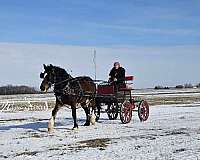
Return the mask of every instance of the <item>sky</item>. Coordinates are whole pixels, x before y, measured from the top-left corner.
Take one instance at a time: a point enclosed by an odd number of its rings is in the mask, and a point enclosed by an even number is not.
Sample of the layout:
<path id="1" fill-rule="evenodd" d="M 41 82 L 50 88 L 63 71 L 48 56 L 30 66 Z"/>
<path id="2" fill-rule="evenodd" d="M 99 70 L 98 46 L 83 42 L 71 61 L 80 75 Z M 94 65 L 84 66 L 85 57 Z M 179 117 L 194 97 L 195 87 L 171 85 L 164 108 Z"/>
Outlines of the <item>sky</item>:
<path id="1" fill-rule="evenodd" d="M 0 85 L 13 84 L 26 84 L 38 87 L 40 82 L 38 75 L 42 70 L 42 63 L 51 63 L 62 67 L 69 71 L 75 76 L 84 74 L 94 77 L 94 66 L 92 61 L 94 48 L 97 52 L 97 77 L 100 79 L 107 79 L 107 75 L 114 61 L 120 61 L 129 75 L 135 75 L 136 78 L 134 83 L 136 88 L 152 87 L 156 85 L 167 85 L 172 86 L 188 82 L 195 83 L 200 83 L 200 74 L 198 74 L 200 66 L 199 62 L 200 56 L 200 1 L 198 0 L 137 0 L 59 0 L 0 0 Z"/>

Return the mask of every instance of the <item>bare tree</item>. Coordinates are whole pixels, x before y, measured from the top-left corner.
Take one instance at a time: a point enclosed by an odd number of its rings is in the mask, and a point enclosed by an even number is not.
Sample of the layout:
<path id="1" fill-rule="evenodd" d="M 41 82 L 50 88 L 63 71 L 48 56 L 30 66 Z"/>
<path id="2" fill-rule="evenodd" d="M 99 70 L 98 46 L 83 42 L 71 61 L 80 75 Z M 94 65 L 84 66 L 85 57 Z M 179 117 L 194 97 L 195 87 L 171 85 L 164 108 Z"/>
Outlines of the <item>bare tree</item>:
<path id="1" fill-rule="evenodd" d="M 27 86 L 18 86 L 6 85 L 8 86 L 4 86 L 0 87 L 0 95 L 6 95 L 21 94 L 32 94 L 39 93 L 35 88 Z"/>

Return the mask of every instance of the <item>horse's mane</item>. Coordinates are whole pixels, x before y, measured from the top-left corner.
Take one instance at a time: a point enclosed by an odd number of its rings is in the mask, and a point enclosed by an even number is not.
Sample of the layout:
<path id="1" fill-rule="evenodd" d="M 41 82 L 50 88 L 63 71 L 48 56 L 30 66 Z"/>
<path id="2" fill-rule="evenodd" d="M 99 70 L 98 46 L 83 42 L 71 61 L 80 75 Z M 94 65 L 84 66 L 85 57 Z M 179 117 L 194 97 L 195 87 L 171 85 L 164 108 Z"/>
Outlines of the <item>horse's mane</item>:
<path id="1" fill-rule="evenodd" d="M 58 75 L 66 76 L 70 76 L 71 78 L 71 75 L 67 73 L 68 72 L 64 69 L 58 66 L 53 66 L 55 70 Z"/>

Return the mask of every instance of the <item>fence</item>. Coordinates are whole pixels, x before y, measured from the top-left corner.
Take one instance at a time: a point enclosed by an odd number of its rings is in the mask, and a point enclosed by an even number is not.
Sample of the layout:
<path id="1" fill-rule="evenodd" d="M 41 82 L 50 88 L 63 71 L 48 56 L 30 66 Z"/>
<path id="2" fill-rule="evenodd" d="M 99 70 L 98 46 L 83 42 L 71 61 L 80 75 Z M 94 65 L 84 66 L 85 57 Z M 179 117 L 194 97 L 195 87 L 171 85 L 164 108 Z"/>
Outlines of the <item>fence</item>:
<path id="1" fill-rule="evenodd" d="M 23 100 L 14 99 L 0 100 L 0 112 L 8 112 L 25 111 L 45 111 L 51 108 L 55 105 L 55 98 L 45 98 L 29 99 L 25 97 Z"/>

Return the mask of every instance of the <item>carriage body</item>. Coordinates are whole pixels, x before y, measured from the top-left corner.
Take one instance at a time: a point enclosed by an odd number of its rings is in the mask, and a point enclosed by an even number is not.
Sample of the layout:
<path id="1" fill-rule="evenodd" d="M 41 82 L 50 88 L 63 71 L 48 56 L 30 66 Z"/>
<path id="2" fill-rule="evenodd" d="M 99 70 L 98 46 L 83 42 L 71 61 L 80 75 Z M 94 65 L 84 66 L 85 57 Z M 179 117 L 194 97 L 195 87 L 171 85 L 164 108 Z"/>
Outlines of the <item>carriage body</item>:
<path id="1" fill-rule="evenodd" d="M 132 86 L 134 78 L 134 76 L 126 76 L 125 79 L 125 83 L 119 85 L 119 87 L 117 91 L 115 91 L 115 86 L 111 83 L 102 83 L 97 85 L 97 91 L 96 102 L 99 107 L 97 107 L 98 109 L 102 105 L 106 105 L 107 107 L 106 111 L 110 120 L 114 120 L 117 119 L 119 113 L 120 114 L 120 118 L 122 123 L 128 123 L 131 121 L 132 117 L 132 112 L 136 110 L 141 121 L 145 121 L 148 119 L 149 113 L 149 106 L 147 102 L 141 99 L 138 99 L 138 96 L 137 98 L 132 95 L 133 90 L 134 90 Z M 100 114 L 100 111 L 98 111 L 98 114 Z"/>

